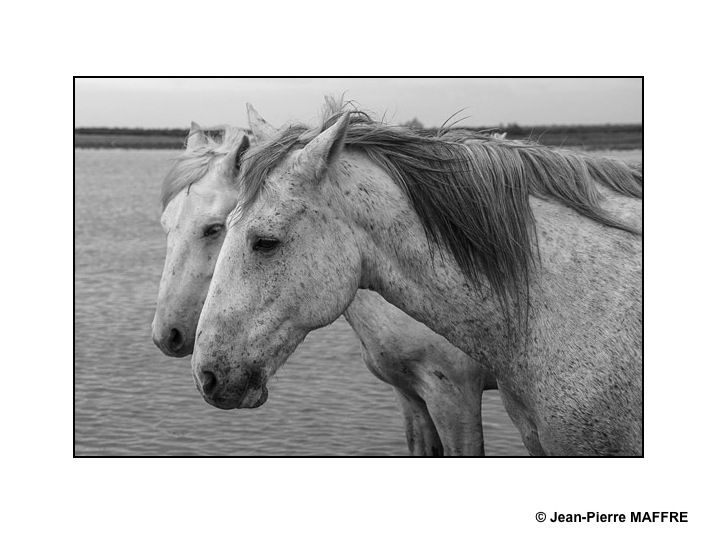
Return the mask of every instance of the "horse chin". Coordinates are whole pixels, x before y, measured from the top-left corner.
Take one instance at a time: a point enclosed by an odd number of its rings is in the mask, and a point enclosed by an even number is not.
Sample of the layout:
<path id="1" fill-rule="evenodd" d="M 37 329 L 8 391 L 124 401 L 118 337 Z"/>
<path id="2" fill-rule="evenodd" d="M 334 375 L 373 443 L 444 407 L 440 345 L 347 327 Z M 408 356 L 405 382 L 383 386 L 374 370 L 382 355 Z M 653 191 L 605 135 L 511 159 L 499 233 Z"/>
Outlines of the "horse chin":
<path id="1" fill-rule="evenodd" d="M 217 408 L 225 410 L 242 409 L 253 409 L 262 406 L 267 400 L 269 393 L 266 385 L 263 384 L 261 387 L 252 388 L 248 389 L 246 393 L 239 397 L 222 397 L 216 396 L 211 398 L 204 396 L 205 401 L 209 404 Z"/>
<path id="2" fill-rule="evenodd" d="M 258 389 L 253 389 L 246 393 L 242 400 L 241 404 L 238 408 L 257 408 L 263 405 L 267 400 L 269 392 L 266 385 L 262 385 L 262 387 Z"/>

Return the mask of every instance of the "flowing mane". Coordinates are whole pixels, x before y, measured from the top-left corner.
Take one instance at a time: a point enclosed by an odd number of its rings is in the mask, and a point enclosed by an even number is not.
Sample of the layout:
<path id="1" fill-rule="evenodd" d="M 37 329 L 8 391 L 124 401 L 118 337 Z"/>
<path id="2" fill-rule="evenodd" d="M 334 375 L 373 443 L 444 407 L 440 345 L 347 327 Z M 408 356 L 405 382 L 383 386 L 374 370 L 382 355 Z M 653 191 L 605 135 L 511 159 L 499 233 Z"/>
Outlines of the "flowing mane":
<path id="1" fill-rule="evenodd" d="M 211 165 L 216 158 L 224 157 L 241 142 L 243 136 L 247 134 L 245 130 L 229 126 L 221 126 L 212 128 L 207 128 L 200 131 L 204 136 L 203 143 L 188 149 L 176 158 L 172 167 L 163 180 L 161 190 L 162 209 L 164 210 L 169 202 L 179 193 L 204 177 L 208 172 Z M 188 138 L 196 132 L 191 130 Z"/>
<path id="2" fill-rule="evenodd" d="M 534 217 L 530 205 L 530 196 L 557 201 L 602 224 L 636 234 L 640 232 L 605 212 L 600 205 L 602 196 L 597 183 L 628 197 L 642 198 L 642 175 L 639 170 L 611 158 L 595 157 L 574 151 L 546 147 L 531 141 L 506 140 L 499 136 L 455 129 L 432 137 L 407 127 L 395 126 L 372 120 L 366 112 L 352 111 L 345 137 L 346 148 L 363 152 L 392 178 L 408 197 L 424 228 L 431 245 L 442 245 L 449 251 L 466 277 L 473 283 L 481 283 L 483 275 L 496 294 L 505 315 L 509 317 L 512 312 L 526 320 L 530 276 L 537 259 L 537 242 Z M 229 218 L 231 224 L 255 202 L 263 191 L 267 177 L 292 150 L 301 148 L 339 119 L 347 105 L 341 106 L 328 99 L 323 122 L 316 128 L 292 124 L 270 140 L 246 152 L 243 162 L 241 194 L 238 205 Z"/>

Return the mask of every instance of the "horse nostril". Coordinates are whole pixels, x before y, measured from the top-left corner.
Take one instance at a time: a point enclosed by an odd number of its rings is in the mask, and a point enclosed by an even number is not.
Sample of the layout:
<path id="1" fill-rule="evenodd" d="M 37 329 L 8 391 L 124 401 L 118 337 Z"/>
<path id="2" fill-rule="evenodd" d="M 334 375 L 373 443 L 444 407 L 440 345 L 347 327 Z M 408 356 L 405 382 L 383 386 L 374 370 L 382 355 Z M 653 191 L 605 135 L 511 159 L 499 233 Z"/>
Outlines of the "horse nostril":
<path id="1" fill-rule="evenodd" d="M 210 396 L 217 385 L 217 379 L 213 372 L 209 371 L 202 371 L 201 376 L 201 382 L 204 395 Z"/>
<path id="2" fill-rule="evenodd" d="M 176 328 L 172 328 L 170 332 L 168 343 L 170 350 L 176 352 L 182 348 L 184 341 L 182 333 Z"/>

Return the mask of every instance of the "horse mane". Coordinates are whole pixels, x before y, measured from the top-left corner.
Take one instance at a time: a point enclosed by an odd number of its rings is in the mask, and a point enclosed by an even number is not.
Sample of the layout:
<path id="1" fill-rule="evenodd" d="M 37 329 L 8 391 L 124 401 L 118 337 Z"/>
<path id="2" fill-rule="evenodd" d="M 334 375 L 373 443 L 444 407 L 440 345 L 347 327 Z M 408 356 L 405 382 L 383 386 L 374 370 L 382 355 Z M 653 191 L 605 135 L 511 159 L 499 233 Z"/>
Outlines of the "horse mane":
<path id="1" fill-rule="evenodd" d="M 508 321 L 511 313 L 528 321 L 530 275 L 537 258 L 537 239 L 534 218 L 530 204 L 530 196 L 558 201 L 585 216 L 607 226 L 639 234 L 637 230 L 610 215 L 601 208 L 602 197 L 597 184 L 629 197 L 642 198 L 642 175 L 640 171 L 614 159 L 593 157 L 576 151 L 546 147 L 531 141 L 507 140 L 498 135 L 456 130 L 430 135 L 408 127 L 396 126 L 374 121 L 363 111 L 352 111 L 344 142 L 347 149 L 362 151 L 394 180 L 409 199 L 423 226 L 431 245 L 445 246 L 471 283 L 480 284 L 483 277 L 488 280 Z M 275 137 L 246 152 L 241 174 L 242 184 L 239 202 L 229 221 L 233 221 L 253 205 L 264 189 L 267 177 L 291 150 L 302 147 L 338 120 L 347 106 L 327 99 L 324 120 L 314 129 L 299 125 L 289 126 Z"/>
<path id="2" fill-rule="evenodd" d="M 215 159 L 225 156 L 239 145 L 247 131 L 227 125 L 208 128 L 204 128 L 200 131 L 205 135 L 205 143 L 186 150 L 174 160 L 174 164 L 163 180 L 161 190 L 162 211 L 166 208 L 168 203 L 179 193 L 204 177 L 208 172 Z M 188 134 L 188 138 L 196 132 L 191 130 Z"/>

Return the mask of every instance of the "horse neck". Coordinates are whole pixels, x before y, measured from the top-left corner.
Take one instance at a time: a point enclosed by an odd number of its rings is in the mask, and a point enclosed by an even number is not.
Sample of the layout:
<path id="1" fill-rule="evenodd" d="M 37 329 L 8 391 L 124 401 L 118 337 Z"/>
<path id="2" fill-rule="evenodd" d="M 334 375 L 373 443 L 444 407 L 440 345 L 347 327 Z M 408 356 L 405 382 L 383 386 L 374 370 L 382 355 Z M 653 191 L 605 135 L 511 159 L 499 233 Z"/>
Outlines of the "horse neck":
<path id="1" fill-rule="evenodd" d="M 490 291 L 489 284 L 469 284 L 450 253 L 438 246 L 430 248 L 422 225 L 404 193 L 384 171 L 359 152 L 346 152 L 337 167 L 337 181 L 330 185 L 340 193 L 331 194 L 334 200 L 342 201 L 345 213 L 357 232 L 362 254 L 362 271 L 360 288 L 377 291 L 389 302 L 433 330 L 470 355 L 482 359 L 486 356 L 498 356 L 497 348 L 505 346 L 505 333 L 496 329 L 501 318 L 499 307 Z M 477 339 L 479 321 L 487 321 L 487 331 L 481 342 Z"/>
<path id="2" fill-rule="evenodd" d="M 581 215 L 559 203 L 530 197 L 538 238 L 538 264 L 530 283 L 531 308 L 527 329 L 533 339 L 508 339 L 508 327 L 488 282 L 470 283 L 450 254 L 440 246 L 430 247 L 420 220 L 404 193 L 386 173 L 363 154 L 349 152 L 338 166 L 335 200 L 343 201 L 345 211 L 356 230 L 363 256 L 363 265 L 360 287 L 377 291 L 388 301 L 444 337 L 466 353 L 491 367 L 495 373 L 502 374 L 508 366 L 507 362 L 532 340 L 530 347 L 542 347 L 549 351 L 554 333 L 563 331 L 551 327 L 554 321 L 575 319 L 578 324 L 598 325 L 631 304 L 640 298 L 641 245 L 639 237 L 627 232 L 607 227 Z M 623 198 L 621 211 L 636 210 L 632 215 L 638 215 L 640 201 Z M 608 200 L 609 210 L 616 209 L 616 201 Z"/>

